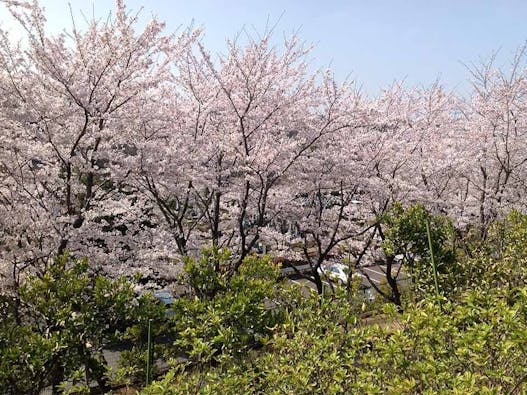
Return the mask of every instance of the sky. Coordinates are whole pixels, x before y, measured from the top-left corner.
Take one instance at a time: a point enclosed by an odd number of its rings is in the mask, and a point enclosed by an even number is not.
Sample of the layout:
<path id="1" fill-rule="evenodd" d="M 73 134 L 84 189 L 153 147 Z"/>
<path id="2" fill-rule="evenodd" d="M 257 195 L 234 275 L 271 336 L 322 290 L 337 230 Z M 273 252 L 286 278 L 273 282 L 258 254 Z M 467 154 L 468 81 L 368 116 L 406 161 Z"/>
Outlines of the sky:
<path id="1" fill-rule="evenodd" d="M 527 40 L 527 1 L 513 0 L 436 0 L 383 0 L 332 0 L 281 0 L 250 1 L 232 0 L 125 0 L 129 9 L 138 10 L 142 7 L 141 16 L 144 21 L 154 15 L 167 23 L 167 30 L 172 31 L 190 24 L 204 28 L 206 46 L 214 53 L 224 52 L 226 39 L 233 37 L 243 29 L 253 35 L 264 32 L 267 26 L 273 26 L 276 38 L 296 32 L 305 43 L 314 45 L 311 58 L 313 68 L 331 67 L 340 81 L 348 77 L 357 82 L 369 95 L 375 95 L 380 89 L 400 80 L 411 86 L 426 86 L 438 79 L 448 88 L 464 95 L 469 89 L 467 66 L 480 63 L 488 59 L 497 51 L 497 65 L 506 70 L 517 49 Z M 41 4 L 45 7 L 49 30 L 56 32 L 71 26 L 68 0 L 42 0 Z M 75 15 L 82 9 L 86 15 L 106 16 L 114 6 L 112 0 L 69 0 Z M 0 27 L 13 30 L 13 22 L 2 4 L 0 8 Z"/>

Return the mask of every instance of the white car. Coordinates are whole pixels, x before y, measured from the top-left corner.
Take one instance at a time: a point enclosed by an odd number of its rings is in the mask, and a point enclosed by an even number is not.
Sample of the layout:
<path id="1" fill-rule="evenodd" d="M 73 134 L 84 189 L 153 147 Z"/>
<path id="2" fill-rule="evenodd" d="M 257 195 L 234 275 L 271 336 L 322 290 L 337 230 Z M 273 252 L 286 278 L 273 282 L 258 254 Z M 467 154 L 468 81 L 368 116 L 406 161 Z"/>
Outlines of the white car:
<path id="1" fill-rule="evenodd" d="M 327 278 L 332 281 L 340 282 L 342 284 L 347 284 L 349 275 L 349 267 L 345 265 L 337 263 L 331 263 L 323 266 L 320 266 L 317 270 L 320 276 Z M 361 273 L 353 273 L 353 277 L 362 277 Z"/>

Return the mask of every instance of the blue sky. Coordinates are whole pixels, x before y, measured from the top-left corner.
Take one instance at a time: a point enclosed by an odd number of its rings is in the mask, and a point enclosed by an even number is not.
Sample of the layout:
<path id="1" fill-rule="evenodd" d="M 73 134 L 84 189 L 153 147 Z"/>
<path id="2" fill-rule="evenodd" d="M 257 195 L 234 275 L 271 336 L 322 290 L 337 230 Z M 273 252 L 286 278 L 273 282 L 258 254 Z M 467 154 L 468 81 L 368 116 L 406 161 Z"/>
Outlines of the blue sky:
<path id="1" fill-rule="evenodd" d="M 448 87 L 462 93 L 468 91 L 466 64 L 477 63 L 498 51 L 498 64 L 506 68 L 516 49 L 527 40 L 527 1 L 503 0 L 486 1 L 454 0 L 431 1 L 421 0 L 350 1 L 282 0 L 251 1 L 219 0 L 131 0 L 127 2 L 129 8 L 137 10 L 144 4 L 143 17 L 147 18 L 153 14 L 166 21 L 169 31 L 192 23 L 205 29 L 205 41 L 212 52 L 223 52 L 226 37 L 232 37 L 244 27 L 250 32 L 264 32 L 268 19 L 272 25 L 277 24 L 275 31 L 278 36 L 296 31 L 305 42 L 316 45 L 311 55 L 314 68 L 331 66 L 340 80 L 350 75 L 371 95 L 396 80 L 405 79 L 408 85 L 428 85 L 438 78 Z M 46 0 L 41 2 L 47 10 L 49 29 L 56 31 L 69 26 L 68 0 Z M 83 9 L 87 15 L 106 15 L 112 8 L 113 2 L 109 0 L 70 0 L 73 10 Z M 0 17 L 3 27 L 10 28 L 11 24 L 2 5 Z"/>

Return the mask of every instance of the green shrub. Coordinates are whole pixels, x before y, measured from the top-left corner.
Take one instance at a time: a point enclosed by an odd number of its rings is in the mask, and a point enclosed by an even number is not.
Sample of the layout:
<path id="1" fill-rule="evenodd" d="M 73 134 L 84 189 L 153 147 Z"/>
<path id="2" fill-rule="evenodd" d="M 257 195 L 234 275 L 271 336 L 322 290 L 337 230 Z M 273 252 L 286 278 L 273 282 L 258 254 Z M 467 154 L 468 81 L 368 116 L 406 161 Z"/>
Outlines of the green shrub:
<path id="1" fill-rule="evenodd" d="M 252 348 L 259 345 L 268 338 L 270 331 L 281 319 L 280 310 L 273 307 L 272 300 L 278 288 L 279 267 L 266 258 L 262 259 L 252 255 L 245 259 L 238 272 L 229 278 L 213 269 L 213 265 L 223 265 L 228 257 L 228 253 L 205 251 L 201 259 L 197 261 L 190 259 L 186 262 L 185 269 L 195 293 L 187 297 L 180 298 L 175 301 L 172 308 L 174 313 L 173 330 L 175 338 L 176 354 L 183 351 L 192 363 L 207 363 L 220 360 L 222 357 L 242 355 Z M 219 263 L 213 260 L 220 259 Z"/>
<path id="2" fill-rule="evenodd" d="M 51 385 L 58 389 L 64 381 L 85 382 L 96 381 L 102 389 L 108 389 L 107 366 L 102 353 L 103 348 L 110 343 L 121 338 L 125 330 L 148 316 L 159 315 L 158 307 L 143 298 L 137 299 L 129 282 L 124 279 L 112 280 L 91 272 L 87 259 L 71 259 L 67 254 L 54 259 L 42 276 L 29 276 L 19 290 L 17 299 L 3 298 L 3 309 L 9 313 L 0 317 L 0 386 L 6 393 L 38 393 L 42 388 Z"/>

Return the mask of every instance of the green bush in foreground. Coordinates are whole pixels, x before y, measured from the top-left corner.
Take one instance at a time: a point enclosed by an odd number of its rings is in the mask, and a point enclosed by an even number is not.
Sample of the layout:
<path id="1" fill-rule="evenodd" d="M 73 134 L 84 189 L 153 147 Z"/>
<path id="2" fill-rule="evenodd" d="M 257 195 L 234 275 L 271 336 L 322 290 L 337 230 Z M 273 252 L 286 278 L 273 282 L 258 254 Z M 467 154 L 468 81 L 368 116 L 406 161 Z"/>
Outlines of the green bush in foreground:
<path id="1" fill-rule="evenodd" d="M 280 286 L 278 281 L 279 267 L 271 263 L 269 259 L 250 256 L 245 259 L 238 272 L 231 277 L 214 269 L 215 266 L 223 266 L 228 258 L 228 253 L 206 249 L 199 260 L 189 259 L 186 264 L 185 270 L 193 290 L 191 295 L 177 299 L 172 306 L 173 318 L 172 322 L 175 341 L 173 349 L 175 353 L 185 353 L 189 358 L 189 362 L 196 364 L 216 363 L 225 357 L 242 355 L 266 341 L 270 334 L 270 330 L 282 320 L 281 311 L 273 306 L 272 302 Z"/>
<path id="2" fill-rule="evenodd" d="M 96 381 L 101 389 L 109 389 L 109 380 L 107 376 L 107 365 L 102 353 L 103 347 L 121 337 L 125 330 L 140 322 L 163 314 L 147 297 L 136 298 L 130 283 L 124 279 L 113 280 L 91 273 L 87 259 L 71 259 L 66 255 L 55 258 L 43 276 L 30 276 L 18 291 L 18 299 L 2 296 L 2 314 L 0 318 L 0 386 L 2 393 L 23 394 L 38 394 L 42 388 L 52 385 L 55 391 L 59 391 L 66 379 L 76 385 L 69 390 L 87 391 L 87 383 Z"/>
<path id="3" fill-rule="evenodd" d="M 331 300 L 320 300 L 316 297 L 298 308 L 292 319 L 281 327 L 263 349 L 247 355 L 243 361 L 229 361 L 212 368 L 186 371 L 174 370 L 162 380 L 145 389 L 144 394 L 186 394 L 190 393 L 213 394 L 311 394 L 315 393 L 332 394 L 347 393 L 408 394 L 423 393 L 428 394 L 525 393 L 527 372 L 527 287 L 519 287 L 512 290 L 493 289 L 467 291 L 455 302 L 442 299 L 441 306 L 433 296 L 424 299 L 401 315 L 394 310 L 386 311 L 382 325 L 370 325 L 358 319 L 357 314 L 346 309 L 347 299 L 338 296 Z"/>

